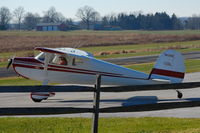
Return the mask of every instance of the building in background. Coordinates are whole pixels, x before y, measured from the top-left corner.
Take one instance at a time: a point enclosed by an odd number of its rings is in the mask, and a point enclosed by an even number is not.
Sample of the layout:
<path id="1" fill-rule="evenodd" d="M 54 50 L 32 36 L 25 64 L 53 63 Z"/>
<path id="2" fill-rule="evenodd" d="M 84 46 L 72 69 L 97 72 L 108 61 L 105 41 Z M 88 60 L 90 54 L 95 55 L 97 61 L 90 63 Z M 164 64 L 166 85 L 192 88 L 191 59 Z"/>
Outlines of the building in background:
<path id="1" fill-rule="evenodd" d="M 39 23 L 38 25 L 37 23 L 36 30 L 39 31 L 63 31 L 67 30 L 67 26 L 65 24 L 57 23 Z"/>
<path id="2" fill-rule="evenodd" d="M 81 28 L 79 26 L 74 24 L 70 24 L 56 23 L 40 23 L 36 25 L 36 30 L 39 31 L 63 31 L 74 30 L 78 30 Z"/>

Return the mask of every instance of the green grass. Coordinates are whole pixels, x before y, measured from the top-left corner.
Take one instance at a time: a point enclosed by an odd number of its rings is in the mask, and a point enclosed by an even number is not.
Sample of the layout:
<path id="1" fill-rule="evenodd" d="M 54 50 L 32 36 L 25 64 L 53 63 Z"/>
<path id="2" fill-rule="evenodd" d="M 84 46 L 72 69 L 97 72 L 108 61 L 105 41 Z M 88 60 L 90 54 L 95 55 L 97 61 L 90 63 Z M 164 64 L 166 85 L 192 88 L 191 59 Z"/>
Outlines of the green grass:
<path id="1" fill-rule="evenodd" d="M 186 60 L 185 64 L 186 68 L 186 73 L 195 72 L 200 72 L 200 59 L 198 60 Z"/>
<path id="2" fill-rule="evenodd" d="M 3 61 L 5 62 L 0 62 L 0 67 L 3 68 L 1 67 L 6 67 L 8 63 L 7 61 Z"/>
<path id="3" fill-rule="evenodd" d="M 200 119 L 173 118 L 153 118 L 149 117 L 151 118 L 100 118 L 99 123 L 99 133 L 199 133 L 200 131 Z M 87 133 L 91 132 L 91 119 L 87 118 L 0 118 L 0 133 L 65 133 L 63 132 L 70 133 Z"/>
<path id="4" fill-rule="evenodd" d="M 41 85 L 41 82 L 28 79 L 27 79 L 20 77 L 10 77 L 6 78 L 0 78 L 0 85 Z"/>
<path id="5" fill-rule="evenodd" d="M 150 73 L 152 68 L 153 68 L 154 64 L 155 63 L 141 63 L 143 64 L 138 64 L 128 65 L 124 65 L 124 67 L 125 67 L 139 71 L 147 73 Z"/>
<path id="6" fill-rule="evenodd" d="M 7 78 L 0 78 L 0 85 L 41 85 L 41 82 L 36 81 L 28 79 L 25 79 L 21 77 L 9 77 Z M 146 73 L 150 73 L 150 72 L 153 67 L 154 63 L 142 63 L 144 64 L 139 64 L 127 65 L 123 66 L 125 67 L 139 71 L 145 72 Z M 186 60 L 185 63 L 186 69 L 186 73 L 195 72 L 200 72 L 200 60 Z"/>
<path id="7" fill-rule="evenodd" d="M 10 52 L 0 53 L 0 67 L 6 67 L 7 63 L 8 65 L 8 60 L 9 58 L 18 57 L 28 57 L 34 55 L 36 55 L 40 52 L 38 51 L 31 50 L 28 50 L 24 51 Z"/>

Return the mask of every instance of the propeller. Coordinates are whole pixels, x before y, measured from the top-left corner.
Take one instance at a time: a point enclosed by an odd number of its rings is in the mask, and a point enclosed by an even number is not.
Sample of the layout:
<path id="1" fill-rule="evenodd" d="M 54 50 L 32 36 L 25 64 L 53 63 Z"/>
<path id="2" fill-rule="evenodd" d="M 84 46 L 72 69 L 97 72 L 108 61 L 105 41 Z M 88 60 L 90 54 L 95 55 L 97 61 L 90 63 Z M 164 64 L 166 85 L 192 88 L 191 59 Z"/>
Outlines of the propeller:
<path id="1" fill-rule="evenodd" d="M 11 58 L 9 59 L 8 60 L 8 64 L 6 68 L 9 69 L 10 65 L 13 63 L 13 59 Z"/>

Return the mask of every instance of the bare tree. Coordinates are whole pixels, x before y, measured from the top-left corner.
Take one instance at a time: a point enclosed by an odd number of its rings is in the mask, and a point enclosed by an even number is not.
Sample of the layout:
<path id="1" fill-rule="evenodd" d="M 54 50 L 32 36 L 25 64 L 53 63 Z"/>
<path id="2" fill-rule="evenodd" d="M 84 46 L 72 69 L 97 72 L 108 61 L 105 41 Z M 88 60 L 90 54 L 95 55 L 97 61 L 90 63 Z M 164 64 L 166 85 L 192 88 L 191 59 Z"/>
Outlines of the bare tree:
<path id="1" fill-rule="evenodd" d="M 93 14 L 92 22 L 95 24 L 96 23 L 101 20 L 99 19 L 101 18 L 99 13 L 98 13 L 96 10 Z"/>
<path id="2" fill-rule="evenodd" d="M 25 11 L 23 7 L 19 7 L 15 9 L 13 13 L 14 17 L 17 19 L 19 31 L 21 28 L 21 23 L 23 18 L 25 14 Z"/>
<path id="3" fill-rule="evenodd" d="M 93 8 L 88 6 L 84 6 L 84 7 L 79 8 L 76 14 L 76 15 L 80 20 L 81 18 L 82 23 L 86 25 L 87 30 L 89 30 L 92 23 L 96 22 L 100 16 L 98 12 L 93 9 Z"/>
<path id="4" fill-rule="evenodd" d="M 40 18 L 38 14 L 34 14 L 29 12 L 27 13 L 26 14 L 23 22 L 27 30 L 31 30 L 35 29 L 36 26 L 39 21 L 39 17 Z"/>
<path id="5" fill-rule="evenodd" d="M 58 12 L 57 15 L 56 22 L 63 23 L 67 20 L 66 19 L 63 15 L 62 13 Z"/>
<path id="6" fill-rule="evenodd" d="M 8 28 L 8 24 L 11 19 L 11 15 L 10 10 L 6 7 L 1 7 L 0 10 L 0 29 L 2 30 L 6 30 Z"/>
<path id="7" fill-rule="evenodd" d="M 57 10 L 53 7 L 51 7 L 48 11 L 44 12 L 43 22 L 47 23 L 51 23 L 64 22 L 65 20 L 65 18 L 62 14 L 62 13 L 55 11 Z"/>

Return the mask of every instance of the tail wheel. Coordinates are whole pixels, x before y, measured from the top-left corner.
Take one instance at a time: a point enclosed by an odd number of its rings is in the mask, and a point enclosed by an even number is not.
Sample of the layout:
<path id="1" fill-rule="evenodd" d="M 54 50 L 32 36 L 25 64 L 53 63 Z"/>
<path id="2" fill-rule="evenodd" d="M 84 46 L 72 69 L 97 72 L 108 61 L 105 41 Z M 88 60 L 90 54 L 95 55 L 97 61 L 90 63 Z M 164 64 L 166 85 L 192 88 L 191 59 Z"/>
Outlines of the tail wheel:
<path id="1" fill-rule="evenodd" d="M 177 96 L 180 100 L 183 96 L 183 95 L 180 91 L 176 90 L 177 92 Z"/>

